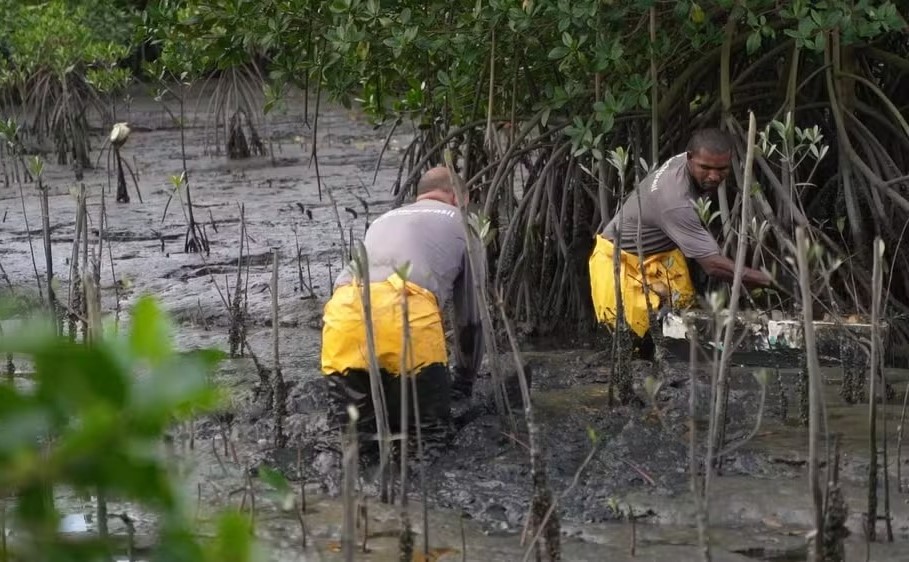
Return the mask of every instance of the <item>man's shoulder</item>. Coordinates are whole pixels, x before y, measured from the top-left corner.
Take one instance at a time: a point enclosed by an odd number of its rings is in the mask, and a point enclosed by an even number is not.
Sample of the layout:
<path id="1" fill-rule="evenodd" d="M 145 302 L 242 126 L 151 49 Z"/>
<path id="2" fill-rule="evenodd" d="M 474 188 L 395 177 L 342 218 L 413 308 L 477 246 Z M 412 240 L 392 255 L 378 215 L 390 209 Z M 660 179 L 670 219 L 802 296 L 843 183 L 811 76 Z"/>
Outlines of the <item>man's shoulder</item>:
<path id="1" fill-rule="evenodd" d="M 654 192 L 662 191 L 667 187 L 673 186 L 681 180 L 685 179 L 683 172 L 686 161 L 686 153 L 681 153 L 671 157 L 650 173 L 646 179 Z"/>
<path id="2" fill-rule="evenodd" d="M 441 202 L 424 200 L 410 203 L 401 206 L 390 210 L 377 217 L 373 224 L 397 219 L 399 220 L 423 217 L 430 217 L 461 222 L 457 208 L 451 206 Z"/>
<path id="3" fill-rule="evenodd" d="M 388 212 L 403 215 L 414 215 L 427 214 L 452 218 L 459 219 L 459 212 L 457 208 L 439 201 L 429 200 L 420 200 L 405 205 Z"/>
<path id="4" fill-rule="evenodd" d="M 686 155 L 682 153 L 669 159 L 651 174 L 649 186 L 653 197 L 653 202 L 661 207 L 668 208 L 684 206 L 690 203 L 690 180 L 687 173 L 686 164 Z"/>

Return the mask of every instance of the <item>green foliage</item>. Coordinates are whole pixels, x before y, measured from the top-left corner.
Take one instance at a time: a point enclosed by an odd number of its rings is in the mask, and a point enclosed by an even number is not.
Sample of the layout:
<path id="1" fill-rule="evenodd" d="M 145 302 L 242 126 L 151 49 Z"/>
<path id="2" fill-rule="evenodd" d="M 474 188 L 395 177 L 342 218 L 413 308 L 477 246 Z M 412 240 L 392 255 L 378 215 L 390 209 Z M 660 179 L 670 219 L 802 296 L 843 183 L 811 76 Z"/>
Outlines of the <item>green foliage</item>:
<path id="1" fill-rule="evenodd" d="M 129 48 L 126 42 L 128 21 L 123 13 L 111 8 L 112 1 L 102 2 L 90 9 L 81 3 L 52 0 L 38 4 L 11 2 L 0 7 L 4 22 L 3 37 L 10 50 L 10 61 L 15 69 L 27 76 L 45 68 L 59 75 L 75 71 L 111 69 L 128 54 Z"/>
<path id="2" fill-rule="evenodd" d="M 66 486 L 81 494 L 103 489 L 108 497 L 135 502 L 159 513 L 162 526 L 158 556 L 167 560 L 251 560 L 250 531 L 246 519 L 233 514 L 220 519 L 216 539 L 206 547 L 198 543 L 183 513 L 177 484 L 172 481 L 160 442 L 169 426 L 199 413 L 210 412 L 221 404 L 220 393 L 209 383 L 209 374 L 224 355 L 210 349 L 181 354 L 174 349 L 168 319 L 151 298 L 145 296 L 134 306 L 130 331 L 122 336 L 111 333 L 90 345 L 82 345 L 54 335 L 51 324 L 44 320 L 32 321 L 17 332 L 0 338 L 0 352 L 27 356 L 35 366 L 34 385 L 24 389 L 8 383 L 0 385 L 0 423 L 5 429 L 0 435 L 0 494 L 16 497 L 13 527 L 26 540 L 14 542 L 14 559 L 53 560 L 89 560 L 87 553 L 63 542 L 57 534 L 58 514 L 49 491 L 56 486 Z M 107 547 L 99 543 L 91 546 L 96 552 Z"/>
<path id="3" fill-rule="evenodd" d="M 472 212 L 468 214 L 468 225 L 472 233 L 480 242 L 484 247 L 489 245 L 495 237 L 496 231 L 489 218 L 482 213 Z"/>
<path id="4" fill-rule="evenodd" d="M 152 5 L 142 16 L 142 24 L 137 30 L 137 38 L 147 38 L 161 50 L 155 61 L 147 65 L 147 70 L 155 77 L 161 80 L 187 82 L 195 78 L 200 66 L 198 53 L 204 51 L 204 44 L 199 34 L 192 31 L 192 25 L 194 21 L 194 10 L 183 3 L 164 0 Z"/>
<path id="5" fill-rule="evenodd" d="M 399 113 L 425 123 L 443 113 L 458 125 L 486 112 L 486 95 L 476 95 L 493 57 L 495 64 L 495 113 L 506 114 L 513 101 L 519 114 L 543 110 L 569 115 L 594 111 L 597 117 L 589 132 L 591 138 L 611 130 L 614 116 L 626 110 L 649 110 L 650 77 L 648 71 L 651 53 L 661 61 L 662 71 L 675 75 L 723 42 L 723 30 L 732 1 L 677 2 L 672 12 L 660 8 L 656 43 L 651 45 L 646 23 L 653 0 L 558 0 L 419 2 L 412 1 L 336 0 L 326 3 L 307 0 L 223 1 L 207 2 L 195 21 L 208 37 L 205 52 L 221 53 L 222 59 L 233 59 L 238 51 L 267 53 L 274 81 L 301 84 L 306 76 L 321 79 L 329 93 L 347 105 L 355 99 L 377 120 Z M 822 49 L 824 32 L 838 26 L 846 43 L 867 40 L 904 25 L 893 3 L 800 0 L 778 12 L 775 0 L 750 0 L 734 13 L 741 29 L 748 33 L 748 52 L 757 53 L 764 39 L 775 39 L 781 31 L 809 49 Z M 591 78 L 598 73 L 602 80 L 601 98 L 591 100 Z"/>
<path id="6" fill-rule="evenodd" d="M 259 472 L 260 479 L 271 488 L 268 495 L 274 502 L 280 506 L 283 511 L 288 511 L 294 508 L 296 504 L 296 494 L 285 477 L 279 472 L 267 467 L 260 467 Z"/>
<path id="7" fill-rule="evenodd" d="M 191 0 L 185 1 L 161 0 L 150 7 L 143 16 L 143 25 L 136 31 L 142 36 L 147 37 L 162 49 L 160 55 L 152 66 L 160 72 L 165 70 L 174 77 L 198 75 L 204 72 L 221 70 L 247 63 L 259 43 L 249 30 L 255 29 L 249 25 L 260 17 L 256 3 L 249 0 L 213 0 L 209 1 Z"/>
<path id="8" fill-rule="evenodd" d="M 26 130 L 37 134 L 39 139 L 53 137 L 59 164 L 65 164 L 69 153 L 80 168 L 91 167 L 87 112 L 92 107 L 106 117 L 107 107 L 100 95 L 114 95 L 126 87 L 131 79 L 130 71 L 118 65 L 130 54 L 128 12 L 119 8 L 114 0 L 104 0 L 91 5 L 73 0 L 50 0 L 42 3 L 0 0 L 0 45 L 8 55 L 0 60 L 0 93 L 24 109 Z M 0 111 L 13 109 L 0 107 Z"/>

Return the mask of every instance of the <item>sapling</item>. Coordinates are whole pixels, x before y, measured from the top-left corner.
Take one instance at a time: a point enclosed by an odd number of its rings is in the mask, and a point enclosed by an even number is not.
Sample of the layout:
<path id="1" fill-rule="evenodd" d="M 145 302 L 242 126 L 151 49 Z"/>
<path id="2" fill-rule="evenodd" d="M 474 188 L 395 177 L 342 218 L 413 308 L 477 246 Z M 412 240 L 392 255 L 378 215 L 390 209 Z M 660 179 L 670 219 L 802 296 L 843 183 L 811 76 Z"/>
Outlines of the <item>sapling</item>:
<path id="1" fill-rule="evenodd" d="M 69 296 L 68 300 L 70 308 L 68 330 L 70 341 L 75 341 L 77 334 L 77 322 L 79 313 L 84 315 L 84 298 L 79 267 L 81 245 L 83 238 L 83 233 L 87 233 L 86 189 L 83 183 L 76 198 L 76 207 L 75 232 L 70 260 L 69 289 Z"/>
<path id="2" fill-rule="evenodd" d="M 303 269 L 303 255 L 299 244 L 298 227 L 297 223 L 295 221 L 292 226 L 292 230 L 294 234 L 295 247 L 296 253 L 296 260 L 298 276 L 299 291 L 303 295 L 304 289 L 308 292 L 308 298 L 314 298 L 315 296 L 312 286 L 311 277 L 309 283 L 304 280 Z M 309 272 L 309 262 L 307 256 L 307 272 Z"/>
<path id="3" fill-rule="evenodd" d="M 472 224 L 466 213 L 462 212 L 461 217 L 464 228 L 468 261 L 472 274 L 473 289 L 479 311 L 487 357 L 489 362 L 493 383 L 493 394 L 497 411 L 500 417 L 514 429 L 515 424 L 505 392 L 504 379 L 499 362 L 498 349 L 486 288 L 481 284 L 481 279 L 485 279 L 485 243 L 490 240 L 493 233 L 487 217 L 474 215 Z M 465 210 L 469 194 L 463 181 L 455 169 L 451 151 L 446 150 L 444 154 L 445 162 L 454 185 L 454 190 L 458 206 Z"/>
<path id="4" fill-rule="evenodd" d="M 422 425 L 419 423 L 415 423 L 415 433 L 418 459 L 420 466 L 420 479 L 421 501 L 423 521 L 423 552 L 424 556 L 428 556 L 429 550 L 429 530 L 428 507 L 428 497 L 426 485 L 426 458 L 422 436 Z M 415 420 L 420 420 L 421 416 L 416 381 L 416 377 L 409 377 L 410 382 L 411 400 L 413 407 L 413 416 Z"/>
<path id="5" fill-rule="evenodd" d="M 613 335 L 613 354 L 608 393 L 608 403 L 612 405 L 614 389 L 618 389 L 618 396 L 620 404 L 626 404 L 633 398 L 633 382 L 629 362 L 631 351 L 631 334 L 625 315 L 624 298 L 622 294 L 621 258 L 622 250 L 622 228 L 624 216 L 625 182 L 625 175 L 628 164 L 629 156 L 626 150 L 621 146 L 610 152 L 608 162 L 616 170 L 619 181 L 619 207 L 615 237 L 612 244 L 613 248 L 613 276 L 615 288 L 615 325 Z"/>
<path id="6" fill-rule="evenodd" d="M 813 298 L 810 288 L 810 274 L 808 260 L 808 241 L 803 227 L 798 227 L 796 231 L 797 249 L 797 260 L 802 306 L 805 354 L 807 359 L 809 407 L 809 485 L 814 508 L 814 537 L 812 558 L 817 562 L 823 562 L 824 544 L 824 524 L 823 501 L 818 470 L 818 448 L 821 437 L 820 430 L 822 399 L 821 376 L 815 337 L 812 309 L 811 305 Z"/>
<path id="7" fill-rule="evenodd" d="M 368 256 L 363 241 L 358 241 L 351 265 L 353 275 L 360 287 L 361 301 L 365 324 L 371 397 L 374 409 L 378 436 L 380 459 L 380 492 L 382 501 L 386 501 L 388 494 L 388 467 L 390 439 L 390 431 L 387 416 L 387 410 L 378 362 L 371 305 L 371 288 Z"/>
<path id="8" fill-rule="evenodd" d="M 18 173 L 18 157 L 13 162 L 17 166 L 16 181 L 19 189 L 20 199 L 24 223 L 27 231 L 29 248 L 39 296 L 43 300 L 43 290 L 37 267 L 37 260 L 35 254 L 26 206 L 23 185 L 23 179 Z M 18 139 L 19 128 L 11 119 L 5 122 L 0 121 L 0 128 L 3 132 L 3 136 L 10 151 L 15 155 L 20 155 L 21 149 Z M 31 174 L 28 166 L 23 166 L 27 174 Z M 28 180 L 30 182 L 33 176 L 29 175 Z M 40 161 L 36 157 L 35 161 Z"/>
<path id="9" fill-rule="evenodd" d="M 407 286 L 412 268 L 412 263 L 408 262 L 396 269 L 396 273 L 402 284 L 400 293 L 402 314 L 402 345 L 400 373 L 400 432 L 401 436 L 399 453 L 400 457 L 401 527 L 399 542 L 401 562 L 411 562 L 413 557 L 414 535 L 412 530 L 408 508 L 407 468 L 407 458 L 409 437 L 408 420 L 408 378 L 412 376 L 410 372 L 410 367 L 413 361 L 411 348 L 412 346 L 409 321 L 408 292 Z M 420 424 L 421 420 L 415 418 L 415 424 Z"/>
<path id="10" fill-rule="evenodd" d="M 323 80 L 320 78 L 317 82 L 315 107 L 311 141 L 310 167 L 314 162 L 319 202 L 322 201 L 322 179 L 319 168 L 319 164 L 317 148 L 318 144 L 318 130 L 320 110 L 321 95 L 321 91 Z M 324 68 L 321 63 L 318 68 L 318 76 L 322 76 Z M 323 49 L 319 50 L 321 55 L 324 51 L 325 42 L 324 39 L 321 43 Z M 307 104 L 308 106 L 308 91 L 306 97 Z M 309 77 L 307 72 L 307 83 Z M 306 111 L 307 116 L 308 118 L 308 111 Z"/>
<path id="11" fill-rule="evenodd" d="M 193 252 L 203 252 L 207 255 L 210 252 L 209 243 L 200 227 L 195 221 L 186 170 L 179 175 L 175 175 L 171 176 L 170 181 L 173 187 L 173 190 L 165 206 L 162 217 L 162 223 L 164 222 L 172 195 L 177 193 L 181 208 L 188 226 L 184 241 L 184 251 L 188 253 Z M 185 204 L 182 195 L 184 189 L 187 197 Z"/>
<path id="12" fill-rule="evenodd" d="M 237 262 L 237 272 L 234 289 L 234 293 L 230 303 L 230 323 L 228 339 L 231 357 L 242 356 L 243 348 L 243 341 L 245 337 L 245 322 L 244 309 L 242 305 L 245 292 L 242 286 L 243 249 L 246 235 L 245 204 L 240 204 L 240 237 Z"/>
<path id="13" fill-rule="evenodd" d="M 368 512 L 367 499 L 362 496 L 363 503 L 359 505 L 358 516 L 358 527 L 361 520 L 363 523 L 363 531 L 360 551 L 364 554 L 369 554 L 368 543 L 369 534 L 368 521 Z"/>
<path id="14" fill-rule="evenodd" d="M 749 123 L 743 179 L 740 230 L 738 237 L 734 274 L 728 307 L 725 313 L 725 326 L 722 351 L 718 368 L 716 395 L 717 403 L 710 406 L 717 413 L 711 418 L 708 448 L 708 456 L 719 450 L 724 446 L 720 439 L 725 435 L 726 413 L 726 402 L 728 394 L 727 381 L 730 357 L 733 350 L 732 346 L 739 298 L 741 293 L 747 246 L 747 228 L 750 218 L 750 207 L 753 173 L 752 169 L 755 150 L 756 120 L 753 112 L 749 112 Z M 716 460 L 722 460 L 720 455 Z"/>
<path id="15" fill-rule="evenodd" d="M 163 110 L 167 112 L 172 122 L 178 125 L 180 133 L 182 172 L 179 176 L 173 176 L 170 181 L 174 186 L 174 191 L 179 193 L 182 188 L 186 193 L 186 202 L 184 213 L 188 224 L 184 244 L 184 251 L 188 253 L 201 253 L 210 254 L 209 242 L 195 220 L 193 210 L 186 154 L 185 129 L 186 125 L 185 112 L 185 95 L 192 78 L 190 70 L 175 73 L 173 68 L 167 68 L 165 64 L 160 64 L 152 70 L 162 88 L 155 94 L 155 100 L 159 102 Z M 179 117 L 175 115 L 164 101 L 164 96 L 169 94 L 178 100 L 179 110 Z M 177 90 L 165 84 L 167 77 L 176 79 Z M 164 211 L 163 222 L 171 198 L 169 198 Z M 183 200 L 181 194 L 180 199 L 182 208 Z"/>
<path id="16" fill-rule="evenodd" d="M 696 427 L 697 395 L 696 391 L 697 385 L 698 354 L 700 350 L 698 340 L 698 334 L 695 324 L 690 318 L 686 317 L 686 328 L 689 335 L 689 434 L 689 467 L 690 488 L 695 505 L 699 545 L 705 562 L 711 562 L 709 537 L 707 533 L 707 525 L 708 515 L 706 499 L 702 489 L 702 483 L 699 474 L 697 459 L 697 434 Z"/>
<path id="17" fill-rule="evenodd" d="M 331 188 L 326 183 L 326 192 L 331 203 L 337 228 L 338 228 L 341 243 L 340 247 L 342 250 L 342 261 L 348 261 L 353 259 L 353 252 L 352 248 L 349 248 L 344 230 L 338 209 L 338 205 Z M 345 249 L 348 248 L 347 255 L 344 255 L 343 249 Z"/>
<path id="18" fill-rule="evenodd" d="M 88 341 L 90 345 L 97 345 L 102 338 L 101 311 L 101 300 L 98 284 L 98 278 L 96 274 L 98 267 L 97 262 L 93 272 L 88 272 L 84 275 L 82 283 L 85 288 L 86 305 L 89 328 Z M 106 496 L 103 486 L 99 486 L 96 490 L 97 496 L 97 525 L 99 537 L 106 541 L 108 534 L 108 520 Z"/>
<path id="19" fill-rule="evenodd" d="M 343 511 L 342 546 L 345 562 L 353 562 L 355 555 L 355 542 L 356 512 L 355 507 L 358 460 L 359 454 L 358 450 L 357 423 L 359 416 L 356 406 L 350 405 L 347 410 L 349 421 L 346 431 L 342 430 L 343 458 Z"/>
<path id="20" fill-rule="evenodd" d="M 553 501 L 551 489 L 549 485 L 538 427 L 534 417 L 530 391 L 523 362 L 511 324 L 506 314 L 503 300 L 500 292 L 497 301 L 498 306 L 512 352 L 524 407 L 525 421 L 527 427 L 530 450 L 531 472 L 533 491 L 531 513 L 532 526 L 538 538 L 541 534 L 544 538 L 544 548 L 547 560 L 554 562 L 561 559 L 560 526 L 558 517 L 552 514 Z M 525 555 L 526 559 L 533 544 Z"/>
<path id="21" fill-rule="evenodd" d="M 242 341 L 243 346 L 252 360 L 259 378 L 259 392 L 264 392 L 265 396 L 264 407 L 265 411 L 269 411 L 273 408 L 274 402 L 274 394 L 271 379 L 271 371 L 261 363 L 249 344 L 248 340 L 244 337 Z"/>
<path id="22" fill-rule="evenodd" d="M 48 188 L 43 182 L 43 178 L 44 162 L 38 157 L 34 157 L 29 162 L 31 174 L 36 178 L 41 205 L 42 221 L 42 227 L 45 251 L 46 269 L 46 279 L 47 301 L 48 309 L 51 315 L 56 318 L 58 315 L 58 310 L 55 292 L 53 286 L 54 275 L 53 268 L 53 259 L 50 234 L 49 203 L 48 198 Z M 55 321 L 55 325 L 59 334 L 59 322 Z"/>
<path id="23" fill-rule="evenodd" d="M 279 327 L 278 284 L 278 272 L 279 250 L 273 248 L 272 279 L 271 285 L 272 297 L 272 324 L 273 346 L 273 363 L 275 412 L 274 443 L 276 448 L 284 448 L 287 438 L 284 432 L 284 419 L 286 415 L 287 388 L 284 379 L 281 368 L 279 350 Z"/>
<path id="24" fill-rule="evenodd" d="M 880 387 L 879 377 L 882 370 L 880 366 L 880 316 L 883 284 L 882 261 L 885 248 L 883 240 L 877 237 L 874 242 L 872 285 L 873 290 L 871 312 L 870 372 L 869 371 L 870 386 L 868 397 L 869 408 L 868 413 L 869 435 L 868 502 L 866 526 L 867 541 L 872 542 L 876 541 L 876 531 L 878 515 L 878 477 L 879 479 L 877 424 L 878 420 L 877 403 L 879 399 L 883 400 L 883 393 Z M 890 530 L 889 513 L 887 513 L 888 538 L 892 541 L 892 530 Z M 889 470 L 885 462 L 884 471 Z"/>
<path id="25" fill-rule="evenodd" d="M 846 526 L 848 515 L 848 510 L 839 481 L 840 451 L 839 444 L 839 436 L 834 436 L 832 460 L 828 464 L 827 489 L 825 495 L 824 511 L 825 515 L 824 532 L 825 541 L 824 556 L 825 562 L 845 562 L 845 540 L 849 535 L 849 531 Z"/>
<path id="26" fill-rule="evenodd" d="M 896 464 L 897 490 L 899 493 L 903 493 L 903 485 L 901 469 L 902 459 L 901 453 L 902 451 L 903 435 L 905 424 L 907 409 L 909 406 L 909 385 L 907 385 L 904 394 L 897 432 L 897 455 Z"/>

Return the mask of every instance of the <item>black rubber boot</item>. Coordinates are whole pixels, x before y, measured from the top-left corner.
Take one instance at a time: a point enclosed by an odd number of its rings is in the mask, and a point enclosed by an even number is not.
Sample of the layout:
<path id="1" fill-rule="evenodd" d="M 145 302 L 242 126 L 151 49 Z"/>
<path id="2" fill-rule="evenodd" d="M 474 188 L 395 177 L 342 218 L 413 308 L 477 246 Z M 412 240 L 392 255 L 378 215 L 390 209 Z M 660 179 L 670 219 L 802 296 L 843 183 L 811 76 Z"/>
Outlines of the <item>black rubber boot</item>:
<path id="1" fill-rule="evenodd" d="M 451 394 L 451 401 L 457 401 L 466 400 L 472 397 L 476 374 L 459 368 L 455 368 L 450 386 Z"/>
<path id="2" fill-rule="evenodd" d="M 378 459 L 377 422 L 370 389 L 369 372 L 351 369 L 346 375 L 330 375 L 326 377 L 329 390 L 329 424 L 333 433 L 338 436 L 341 431 L 346 431 L 349 423 L 348 407 L 352 405 L 356 407 L 358 411 L 357 429 L 361 459 L 368 462 L 374 457 Z"/>

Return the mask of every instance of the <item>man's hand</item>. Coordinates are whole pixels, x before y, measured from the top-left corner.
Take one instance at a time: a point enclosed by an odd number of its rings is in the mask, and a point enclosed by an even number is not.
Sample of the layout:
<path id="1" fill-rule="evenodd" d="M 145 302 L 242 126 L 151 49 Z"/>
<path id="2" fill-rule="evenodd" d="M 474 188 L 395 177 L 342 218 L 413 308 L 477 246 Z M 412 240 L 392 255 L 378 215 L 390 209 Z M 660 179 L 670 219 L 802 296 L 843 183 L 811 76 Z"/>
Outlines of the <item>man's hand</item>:
<path id="1" fill-rule="evenodd" d="M 787 296 L 797 299 L 801 298 L 800 289 L 800 282 L 797 273 L 793 272 L 786 268 L 783 268 L 774 280 L 773 285 L 775 289 Z"/>
<path id="2" fill-rule="evenodd" d="M 762 287 L 768 287 L 772 286 L 776 284 L 773 278 L 767 273 L 763 271 L 746 268 L 746 270 L 752 272 L 753 284 Z"/>

